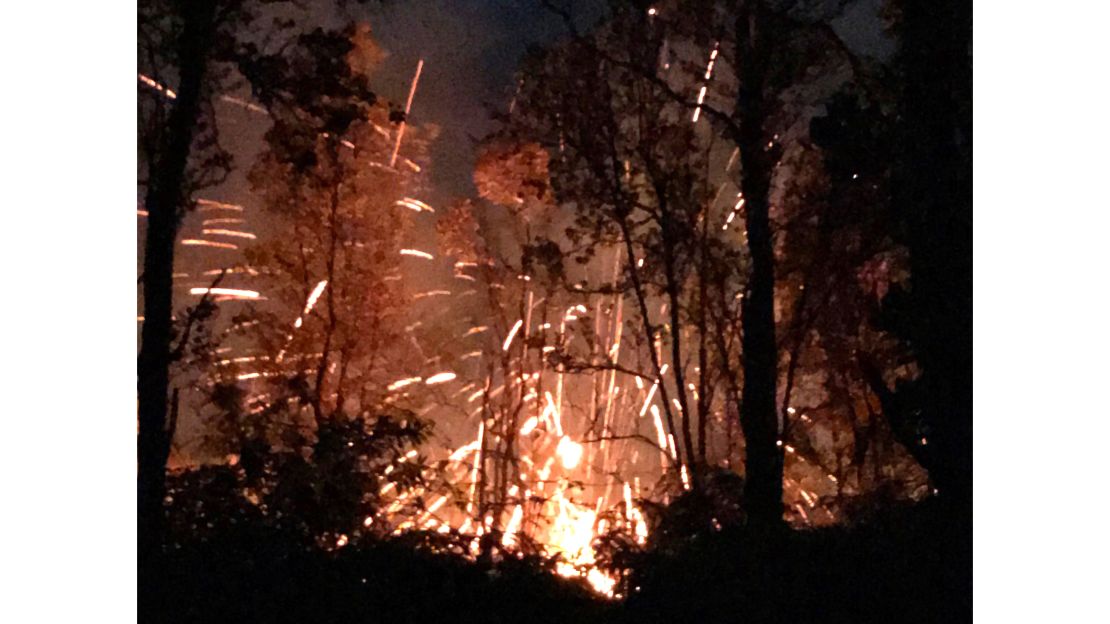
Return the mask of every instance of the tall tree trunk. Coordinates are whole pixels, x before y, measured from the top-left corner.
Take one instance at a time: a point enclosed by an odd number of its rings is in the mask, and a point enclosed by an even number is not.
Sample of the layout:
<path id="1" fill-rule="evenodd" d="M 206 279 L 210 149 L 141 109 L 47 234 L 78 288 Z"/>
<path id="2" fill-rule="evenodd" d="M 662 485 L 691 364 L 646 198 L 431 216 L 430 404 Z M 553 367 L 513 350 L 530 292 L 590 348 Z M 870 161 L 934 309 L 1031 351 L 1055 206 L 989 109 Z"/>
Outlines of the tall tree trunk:
<path id="1" fill-rule="evenodd" d="M 895 169 L 895 208 L 906 225 L 906 241 L 910 251 L 912 283 L 907 308 L 909 320 L 906 331 L 920 362 L 924 417 L 932 430 L 927 449 L 927 468 L 942 497 L 971 508 L 971 334 L 971 246 L 971 13 L 966 3 L 908 0 L 903 4 L 902 61 L 905 83 L 901 106 L 903 151 Z"/>
<path id="2" fill-rule="evenodd" d="M 765 70 L 769 60 L 767 50 L 772 38 L 763 30 L 766 24 L 759 3 L 751 3 L 736 17 L 736 55 L 739 66 L 739 84 L 737 92 L 738 140 L 741 163 L 741 187 L 745 201 L 746 232 L 751 265 L 747 295 L 742 302 L 742 334 L 744 380 L 739 414 L 746 444 L 744 501 L 748 515 L 753 523 L 771 525 L 782 522 L 782 487 L 783 459 L 776 408 L 777 359 L 774 311 L 774 272 L 773 239 L 769 216 L 769 193 L 774 154 L 765 144 L 764 127 L 766 116 L 764 97 Z"/>
<path id="3" fill-rule="evenodd" d="M 338 139 L 331 136 L 328 140 L 328 154 L 336 173 L 330 188 L 328 226 L 328 249 L 325 261 L 325 278 L 328 283 L 326 290 L 326 303 L 328 319 L 325 331 L 320 361 L 316 370 L 313 400 L 314 417 L 317 435 L 329 411 L 326 399 L 325 384 L 331 359 L 332 343 L 338 324 L 334 292 L 336 281 L 335 266 L 338 238 L 338 217 L 340 198 L 341 175 L 339 171 L 338 150 Z"/>
<path id="4" fill-rule="evenodd" d="M 169 388 L 170 347 L 172 333 L 174 247 L 185 198 L 183 192 L 189 155 L 200 106 L 210 43 L 215 25 L 215 0 L 197 0 L 184 4 L 184 25 L 178 47 L 180 82 L 156 167 L 150 174 L 150 183 L 146 198 L 146 208 L 149 214 L 145 247 L 143 289 L 145 318 L 138 364 L 139 433 L 138 438 L 138 518 L 140 562 L 158 550 L 161 538 L 165 471 L 171 441 L 167 423 L 167 411 Z"/>
<path id="5" fill-rule="evenodd" d="M 682 429 L 682 443 L 686 458 L 684 464 L 696 469 L 697 463 L 691 428 L 691 416 L 686 396 L 686 385 L 685 368 L 682 359 L 680 307 L 681 303 L 679 279 L 677 271 L 676 245 L 673 218 L 670 214 L 663 190 L 657 186 L 656 191 L 662 216 L 660 225 L 663 251 L 664 270 L 670 322 L 672 368 L 676 387 L 676 398 L 678 402 Z M 697 470 L 693 470 L 696 483 L 698 474 Z"/>

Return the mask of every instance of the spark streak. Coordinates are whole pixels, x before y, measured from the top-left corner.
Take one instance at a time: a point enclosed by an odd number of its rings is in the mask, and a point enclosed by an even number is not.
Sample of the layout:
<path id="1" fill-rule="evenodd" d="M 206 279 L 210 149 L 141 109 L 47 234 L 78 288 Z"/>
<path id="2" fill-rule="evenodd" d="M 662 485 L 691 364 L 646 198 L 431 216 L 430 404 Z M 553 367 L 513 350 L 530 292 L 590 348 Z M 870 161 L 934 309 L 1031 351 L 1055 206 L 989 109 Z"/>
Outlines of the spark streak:
<path id="1" fill-rule="evenodd" d="M 434 296 L 448 296 L 452 294 L 450 290 L 433 290 L 413 295 L 413 299 L 416 300 Z"/>
<path id="2" fill-rule="evenodd" d="M 419 212 L 426 212 L 435 213 L 435 210 L 429 205 L 419 200 L 409 197 L 405 197 L 395 202 L 395 204 Z"/>
<path id="3" fill-rule="evenodd" d="M 434 385 L 454 380 L 457 375 L 453 372 L 441 372 L 426 379 L 424 383 L 427 385 Z"/>
<path id="4" fill-rule="evenodd" d="M 296 320 L 293 325 L 294 329 L 300 328 L 303 323 L 303 319 L 310 313 L 318 299 L 321 295 L 329 280 L 321 280 L 310 294 L 307 299 L 301 315 Z"/>
<path id="5" fill-rule="evenodd" d="M 260 295 L 257 291 L 238 289 L 217 287 L 211 288 L 199 287 L 190 289 L 190 294 L 195 295 L 203 295 L 207 294 L 214 295 L 221 295 L 244 299 L 257 299 Z"/>
<path id="6" fill-rule="evenodd" d="M 138 76 L 139 81 L 160 92 L 170 99 L 176 99 L 177 96 L 175 92 L 167 87 L 159 83 L 153 79 L 141 73 Z"/>
<path id="7" fill-rule="evenodd" d="M 525 421 L 524 425 L 520 428 L 520 433 L 522 436 L 526 436 L 535 430 L 538 425 L 539 421 L 536 416 L 531 416 Z"/>
<path id="8" fill-rule="evenodd" d="M 205 199 L 197 199 L 196 203 L 200 208 L 201 211 L 221 210 L 229 210 L 241 212 L 244 210 L 243 206 L 235 204 L 226 203 Z"/>
<path id="9" fill-rule="evenodd" d="M 419 383 L 422 379 L 421 377 L 412 377 L 410 378 L 402 379 L 394 382 L 387 387 L 387 390 L 393 391 L 415 383 Z"/>
<path id="10" fill-rule="evenodd" d="M 401 249 L 399 254 L 409 256 L 418 257 L 430 260 L 434 259 L 433 255 L 426 252 L 414 249 Z"/>
<path id="11" fill-rule="evenodd" d="M 205 246 L 226 249 L 236 250 L 240 247 L 232 243 L 228 243 L 198 239 L 181 239 L 181 244 L 185 246 Z"/>
<path id="12" fill-rule="evenodd" d="M 252 233 L 223 229 L 203 229 L 201 233 L 211 235 L 219 235 L 236 237 L 248 239 L 256 239 L 256 235 Z"/>
<path id="13" fill-rule="evenodd" d="M 503 351 L 508 351 L 509 348 L 515 336 L 520 329 L 523 323 L 523 319 L 519 319 L 514 325 L 510 331 L 503 344 Z"/>

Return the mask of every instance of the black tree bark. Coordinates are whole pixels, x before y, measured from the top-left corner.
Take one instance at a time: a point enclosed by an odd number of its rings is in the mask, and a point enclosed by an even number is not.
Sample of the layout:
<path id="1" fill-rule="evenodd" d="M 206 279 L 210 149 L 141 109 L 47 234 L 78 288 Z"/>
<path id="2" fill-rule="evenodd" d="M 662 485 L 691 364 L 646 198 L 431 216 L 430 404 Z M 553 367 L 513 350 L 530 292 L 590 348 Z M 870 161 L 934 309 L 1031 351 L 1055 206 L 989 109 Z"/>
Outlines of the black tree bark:
<path id="1" fill-rule="evenodd" d="M 179 85 L 155 167 L 150 173 L 150 181 L 146 197 L 146 208 L 149 213 L 145 246 L 143 288 L 144 320 L 138 366 L 139 433 L 138 438 L 138 520 L 140 565 L 158 550 L 161 538 L 165 470 L 171 442 L 167 421 L 169 386 L 169 371 L 171 360 L 174 246 L 185 199 L 183 190 L 186 180 L 186 169 L 200 107 L 210 44 L 215 27 L 215 0 L 197 0 L 183 3 L 183 27 L 178 44 Z"/>
<path id="2" fill-rule="evenodd" d="M 751 266 L 747 293 L 742 303 L 742 340 L 744 380 L 739 413 L 746 444 L 744 500 L 749 519 L 755 524 L 774 525 L 782 522 L 783 466 L 782 448 L 778 444 L 778 419 L 776 409 L 777 351 L 775 334 L 773 234 L 769 217 L 769 193 L 774 154 L 766 144 L 763 131 L 766 118 L 764 91 L 770 36 L 763 30 L 766 24 L 760 3 L 751 3 L 738 15 L 735 26 L 739 79 L 737 94 L 738 137 L 741 165 L 741 187 L 745 201 L 746 232 Z"/>
<path id="3" fill-rule="evenodd" d="M 922 367 L 918 393 L 929 436 L 926 466 L 942 497 L 970 508 L 971 496 L 972 297 L 971 156 L 971 13 L 966 3 L 909 0 L 903 4 L 902 61 L 905 82 L 902 97 L 900 143 L 904 147 L 895 169 L 894 206 L 900 221 L 905 224 L 906 243 L 910 251 L 912 283 L 907 298 L 898 307 L 902 326 L 899 332 L 910 340 Z"/>

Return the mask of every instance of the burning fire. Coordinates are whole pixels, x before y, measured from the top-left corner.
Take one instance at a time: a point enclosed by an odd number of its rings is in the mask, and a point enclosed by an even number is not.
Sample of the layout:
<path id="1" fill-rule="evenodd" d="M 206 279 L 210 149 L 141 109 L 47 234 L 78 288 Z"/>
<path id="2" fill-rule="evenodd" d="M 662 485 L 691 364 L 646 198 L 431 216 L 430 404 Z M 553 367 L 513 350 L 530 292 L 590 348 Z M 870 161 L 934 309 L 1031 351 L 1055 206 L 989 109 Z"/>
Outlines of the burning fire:
<path id="1" fill-rule="evenodd" d="M 664 354 L 659 342 L 654 343 L 656 364 L 648 373 L 627 374 L 636 367 L 630 354 L 636 347 L 622 349 L 623 295 L 584 296 L 579 303 L 533 317 L 537 293 L 527 292 L 527 301 L 515 315 L 452 334 L 470 350 L 452 363 L 440 362 L 435 366 L 454 370 L 393 371 L 398 378 L 387 385 L 391 401 L 423 393 L 459 397 L 469 432 L 477 434 L 446 455 L 447 470 L 460 486 L 457 495 L 432 493 L 387 483 L 380 489 L 385 515 L 364 519 L 364 527 L 386 526 L 388 531 L 418 530 L 461 533 L 475 536 L 470 549 L 477 555 L 481 536 L 499 531 L 500 543 L 509 552 L 532 539 L 558 560 L 554 569 L 563 577 L 584 579 L 596 592 L 613 597 L 617 580 L 598 569 L 594 542 L 606 529 L 601 510 L 623 509 L 623 522 L 637 543 L 646 544 L 650 529 L 636 500 L 640 495 L 640 477 L 623 471 L 622 464 L 636 464 L 639 453 L 614 449 L 618 437 L 641 438 L 648 443 L 639 449 L 655 448 L 636 466 L 637 473 L 674 474 L 688 490 L 691 476 L 680 458 L 674 435 L 673 411 L 686 409 L 672 393 L 691 391 L 694 402 L 702 400 L 694 384 L 675 384 Z M 527 363 L 528 353 L 549 354 L 584 336 L 594 357 L 613 368 L 594 372 L 592 402 L 588 412 L 561 370 L 540 359 Z M 511 475 L 500 475 L 497 505 L 488 505 L 490 464 L 507 454 L 497 446 L 507 439 L 519 456 Z M 468 360 L 485 356 L 512 362 L 512 369 L 496 379 L 491 373 L 484 384 L 467 377 Z M 203 235 L 255 239 L 250 232 L 213 226 L 242 226 L 244 219 L 218 215 L 203 222 Z M 321 279 L 308 296 L 291 331 L 309 331 L 303 326 L 329 283 Z M 490 403 L 497 397 L 515 396 L 516 412 L 499 422 L 490 416 Z M 718 54 L 716 46 L 709 56 L 692 121 L 698 121 Z M 190 292 L 257 300 L 259 292 L 226 288 L 195 288 Z M 613 278 L 644 263 L 644 258 L 626 257 L 619 252 L 613 255 Z M 243 212 L 242 206 L 209 200 L 197 200 L 200 212 Z M 432 207 L 412 197 L 401 197 L 392 206 L 418 213 L 436 213 Z M 235 243 L 188 238 L 182 244 L 238 250 Z M 434 254 L 410 247 L 391 252 L 411 258 L 434 261 Z M 480 267 L 479 262 L 455 261 L 455 277 L 475 282 L 463 269 Z M 427 290 L 411 297 L 421 299 L 454 296 L 450 290 Z M 722 227 L 727 229 L 745 205 L 740 195 Z M 167 89 L 142 76 L 143 84 L 173 97 Z M 261 378 L 271 373 L 245 372 L 238 375 L 241 380 Z M 801 495 L 811 510 L 817 499 L 803 490 Z M 335 547 L 347 545 L 348 536 L 339 535 Z M 396 463 L 413 460 L 417 451 L 411 451 Z M 517 283 L 531 282 L 531 277 L 522 275 Z M 384 471 L 387 476 L 398 468 L 393 464 Z M 418 500 L 416 513 L 405 513 Z M 542 347 L 536 345 L 537 337 L 545 338 Z M 274 360 L 282 361 L 284 350 Z"/>

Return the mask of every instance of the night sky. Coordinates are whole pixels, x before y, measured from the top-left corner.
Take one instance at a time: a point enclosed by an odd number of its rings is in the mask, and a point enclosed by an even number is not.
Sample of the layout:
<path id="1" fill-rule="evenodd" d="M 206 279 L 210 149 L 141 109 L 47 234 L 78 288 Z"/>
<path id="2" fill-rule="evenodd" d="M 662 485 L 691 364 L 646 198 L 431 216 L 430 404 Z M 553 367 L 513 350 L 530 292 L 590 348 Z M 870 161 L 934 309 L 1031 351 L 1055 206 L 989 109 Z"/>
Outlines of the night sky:
<path id="1" fill-rule="evenodd" d="M 488 106 L 506 108 L 513 91 L 513 75 L 522 56 L 529 45 L 546 45 L 567 33 L 562 20 L 545 9 L 535 0 L 416 0 L 411 2 L 387 4 L 385 10 L 370 13 L 375 36 L 390 54 L 374 84 L 387 98 L 403 101 L 418 59 L 424 57 L 425 64 L 412 111 L 413 123 L 433 122 L 443 130 L 432 152 L 432 182 L 438 202 L 471 192 L 470 178 L 474 141 L 494 129 Z M 588 20 L 587 5 L 598 3 L 582 2 L 583 24 Z"/>
<path id="2" fill-rule="evenodd" d="M 432 148 L 431 194 L 424 199 L 434 206 L 444 205 L 452 199 L 474 195 L 471 179 L 474 143 L 496 127 L 489 114 L 490 106 L 504 110 L 512 96 L 515 70 L 528 46 L 547 45 L 567 35 L 563 19 L 544 8 L 538 0 L 408 0 L 349 5 L 349 15 L 369 21 L 375 38 L 388 55 L 371 84 L 384 99 L 403 103 L 419 58 L 425 63 L 410 117 L 415 124 L 432 123 L 439 125 L 442 133 Z M 206 193 L 216 198 L 251 206 L 245 179 L 266 126 L 265 119 L 234 107 L 223 106 L 221 123 L 226 145 L 236 156 L 238 168 L 225 186 Z M 883 35 L 878 13 L 882 0 L 855 0 L 838 9 L 843 0 L 808 2 L 827 14 L 841 13 L 831 24 L 852 49 L 863 55 L 885 60 L 893 51 L 893 42 Z M 604 0 L 578 0 L 573 4 L 580 30 L 587 30 L 604 11 Z M 337 25 L 334 6 L 324 0 L 311 12 L 322 24 Z"/>
<path id="3" fill-rule="evenodd" d="M 390 54 L 374 83 L 381 94 L 392 100 L 403 101 L 419 57 L 426 61 L 411 115 L 414 123 L 431 122 L 441 125 L 442 133 L 432 151 L 434 202 L 441 203 L 459 195 L 472 195 L 471 172 L 474 141 L 495 128 L 488 115 L 488 104 L 504 109 L 512 95 L 515 70 L 529 45 L 546 45 L 568 34 L 561 18 L 544 8 L 538 0 L 410 0 L 403 2 L 386 2 L 384 8 L 367 11 L 377 39 Z M 832 24 L 850 47 L 861 54 L 885 59 L 893 52 L 893 41 L 883 36 L 877 14 L 882 0 L 857 0 L 846 4 L 840 16 Z M 580 30 L 588 29 L 605 10 L 603 0 L 578 0 L 573 3 Z M 813 4 L 837 5 L 843 0 Z"/>

